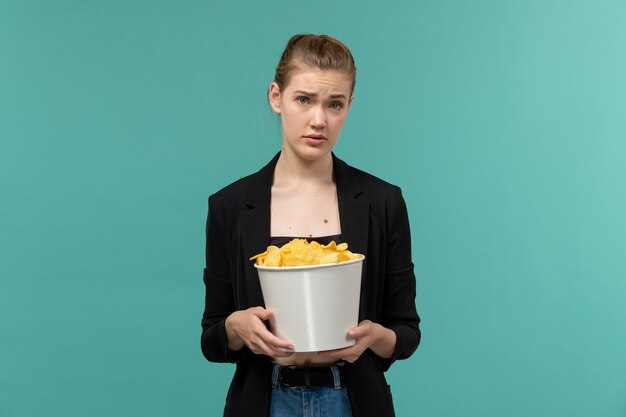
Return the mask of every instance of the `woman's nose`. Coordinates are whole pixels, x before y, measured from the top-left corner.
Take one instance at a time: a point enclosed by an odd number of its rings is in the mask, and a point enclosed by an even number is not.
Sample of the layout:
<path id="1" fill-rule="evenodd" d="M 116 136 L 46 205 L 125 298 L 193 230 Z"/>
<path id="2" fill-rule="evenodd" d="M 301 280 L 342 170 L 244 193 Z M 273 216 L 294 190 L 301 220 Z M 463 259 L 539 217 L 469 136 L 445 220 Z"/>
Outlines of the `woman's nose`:
<path id="1" fill-rule="evenodd" d="M 326 125 L 326 114 L 323 108 L 319 107 L 314 108 L 311 120 L 311 126 L 317 128 L 324 128 Z"/>

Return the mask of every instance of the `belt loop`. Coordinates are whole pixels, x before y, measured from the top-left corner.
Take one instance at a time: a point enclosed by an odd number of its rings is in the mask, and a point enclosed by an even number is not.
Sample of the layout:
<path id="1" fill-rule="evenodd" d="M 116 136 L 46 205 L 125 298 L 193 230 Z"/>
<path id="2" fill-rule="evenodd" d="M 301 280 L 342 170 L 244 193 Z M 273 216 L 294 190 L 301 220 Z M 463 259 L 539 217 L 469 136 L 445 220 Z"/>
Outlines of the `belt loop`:
<path id="1" fill-rule="evenodd" d="M 333 376 L 334 388 L 336 390 L 341 389 L 341 380 L 339 370 L 337 366 L 334 365 L 330 367 Z"/>
<path id="2" fill-rule="evenodd" d="M 279 384 L 279 377 L 281 365 L 277 364 L 279 363 L 274 363 L 274 365 L 272 373 L 272 388 L 277 388 Z"/>

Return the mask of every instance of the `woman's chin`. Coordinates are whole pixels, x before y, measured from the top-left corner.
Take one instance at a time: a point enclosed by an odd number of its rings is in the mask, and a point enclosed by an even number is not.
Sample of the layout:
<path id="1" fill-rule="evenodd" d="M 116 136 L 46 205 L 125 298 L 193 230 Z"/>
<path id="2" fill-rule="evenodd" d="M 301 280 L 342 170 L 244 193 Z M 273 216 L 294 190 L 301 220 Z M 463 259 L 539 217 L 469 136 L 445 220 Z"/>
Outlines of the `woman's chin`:
<path id="1" fill-rule="evenodd" d="M 306 152 L 301 153 L 300 156 L 301 158 L 312 162 L 324 159 L 330 157 L 330 153 L 332 149 L 314 149 Z"/>
<path id="2" fill-rule="evenodd" d="M 323 146 L 309 146 L 296 149 L 287 147 L 283 147 L 283 151 L 286 151 L 300 159 L 313 162 L 329 157 L 333 147 Z"/>

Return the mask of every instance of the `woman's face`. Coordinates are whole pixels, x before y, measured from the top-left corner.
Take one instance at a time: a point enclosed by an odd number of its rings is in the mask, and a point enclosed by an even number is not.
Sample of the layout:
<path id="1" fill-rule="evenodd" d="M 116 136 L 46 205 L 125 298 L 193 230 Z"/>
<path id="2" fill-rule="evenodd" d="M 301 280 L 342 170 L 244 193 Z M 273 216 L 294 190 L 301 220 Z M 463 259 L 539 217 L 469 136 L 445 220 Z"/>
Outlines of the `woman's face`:
<path id="1" fill-rule="evenodd" d="M 349 110 L 352 98 L 351 94 L 352 80 L 348 73 L 332 70 L 324 70 L 304 65 L 291 73 L 286 87 L 281 91 L 274 81 L 270 86 L 269 93 L 270 105 L 275 112 L 281 115 L 283 139 L 283 151 L 311 161 L 320 159 L 329 154 L 337 141 Z"/>

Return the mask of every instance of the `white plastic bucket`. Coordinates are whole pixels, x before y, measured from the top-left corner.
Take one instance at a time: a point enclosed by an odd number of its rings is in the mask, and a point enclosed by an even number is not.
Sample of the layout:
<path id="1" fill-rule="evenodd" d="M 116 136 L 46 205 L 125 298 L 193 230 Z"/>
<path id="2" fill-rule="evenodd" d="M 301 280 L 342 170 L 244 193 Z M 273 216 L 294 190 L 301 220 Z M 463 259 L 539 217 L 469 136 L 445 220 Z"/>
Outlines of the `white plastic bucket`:
<path id="1" fill-rule="evenodd" d="M 355 340 L 347 336 L 347 332 L 358 324 L 362 266 L 364 258 L 332 264 L 286 267 L 267 267 L 255 265 L 258 271 L 264 299 L 266 307 L 273 311 L 273 316 L 270 320 L 271 331 L 278 337 L 292 342 L 296 352 L 310 352 L 343 348 L 354 344 Z"/>

